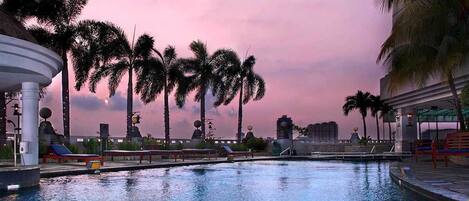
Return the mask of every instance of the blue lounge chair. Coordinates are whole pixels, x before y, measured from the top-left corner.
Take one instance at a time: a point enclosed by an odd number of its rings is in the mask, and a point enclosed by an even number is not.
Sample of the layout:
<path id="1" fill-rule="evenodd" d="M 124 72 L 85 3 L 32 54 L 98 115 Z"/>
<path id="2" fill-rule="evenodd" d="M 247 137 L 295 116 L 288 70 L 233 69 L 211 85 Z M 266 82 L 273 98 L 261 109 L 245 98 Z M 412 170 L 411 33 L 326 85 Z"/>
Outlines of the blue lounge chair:
<path id="1" fill-rule="evenodd" d="M 53 144 L 49 146 L 49 148 L 47 154 L 43 156 L 43 163 L 47 163 L 48 158 L 49 159 L 53 159 L 58 160 L 59 163 L 61 163 L 68 160 L 81 160 L 88 164 L 89 161 L 96 160 L 101 161 L 101 164 L 103 164 L 103 160 L 101 156 L 94 154 L 73 154 L 68 148 L 63 145 L 57 144 Z"/>

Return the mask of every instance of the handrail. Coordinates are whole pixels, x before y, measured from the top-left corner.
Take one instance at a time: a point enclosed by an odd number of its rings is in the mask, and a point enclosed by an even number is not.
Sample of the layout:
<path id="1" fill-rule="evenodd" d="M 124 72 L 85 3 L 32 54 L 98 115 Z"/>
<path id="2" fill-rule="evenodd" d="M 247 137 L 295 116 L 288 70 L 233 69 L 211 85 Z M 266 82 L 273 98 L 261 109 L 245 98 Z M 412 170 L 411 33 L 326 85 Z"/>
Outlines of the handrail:
<path id="1" fill-rule="evenodd" d="M 283 155 L 283 154 L 291 149 L 291 147 L 289 147 L 287 148 L 281 152 L 280 152 L 279 156 Z"/>
<path id="2" fill-rule="evenodd" d="M 373 153 L 376 147 L 376 145 L 373 145 L 372 149 L 371 149 L 370 153 Z"/>

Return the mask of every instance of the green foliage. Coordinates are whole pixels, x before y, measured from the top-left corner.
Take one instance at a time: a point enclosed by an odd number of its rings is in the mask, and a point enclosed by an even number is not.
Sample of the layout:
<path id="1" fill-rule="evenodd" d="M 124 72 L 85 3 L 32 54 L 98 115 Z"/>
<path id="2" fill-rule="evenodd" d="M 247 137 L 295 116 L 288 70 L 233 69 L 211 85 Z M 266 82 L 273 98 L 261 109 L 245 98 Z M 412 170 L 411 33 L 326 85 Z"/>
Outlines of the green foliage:
<path id="1" fill-rule="evenodd" d="M 137 143 L 136 143 L 129 141 L 125 141 L 119 144 L 118 145 L 118 149 L 121 150 L 130 150 L 128 151 L 140 150 L 140 145 Z"/>
<path id="2" fill-rule="evenodd" d="M 203 141 L 196 145 L 196 148 L 199 149 L 212 149 L 216 147 L 214 143 L 215 142 L 208 139 L 205 141 Z"/>
<path id="3" fill-rule="evenodd" d="M 365 139 L 364 135 L 359 141 L 358 143 L 361 145 L 367 145 L 368 143 L 368 141 L 372 140 L 370 136 L 366 137 Z"/>
<path id="4" fill-rule="evenodd" d="M 0 146 L 0 159 L 12 159 L 13 157 L 13 147 L 8 145 L 4 145 L 6 146 Z"/>
<path id="5" fill-rule="evenodd" d="M 230 145 L 230 148 L 234 151 L 247 151 L 248 149 L 246 145 L 244 144 L 234 144 Z"/>
<path id="6" fill-rule="evenodd" d="M 39 144 L 39 156 L 42 156 L 46 154 L 49 146 L 47 143 L 41 142 Z"/>
<path id="7" fill-rule="evenodd" d="M 68 144 L 70 145 L 66 145 L 66 146 L 71 152 L 75 154 L 79 154 L 82 153 L 78 146 L 77 146 L 73 144 Z"/>
<path id="8" fill-rule="evenodd" d="M 461 94 L 460 95 L 462 105 L 467 107 L 468 105 L 469 107 L 469 84 L 466 84 L 462 90 Z"/>
<path id="9" fill-rule="evenodd" d="M 168 148 L 171 150 L 179 150 L 184 149 L 184 145 L 182 143 L 178 142 L 179 143 L 173 144 Z"/>
<path id="10" fill-rule="evenodd" d="M 300 135 L 301 136 L 306 136 L 307 134 L 307 127 L 302 127 L 297 125 L 293 125 L 293 129 L 297 131 Z"/>
<path id="11" fill-rule="evenodd" d="M 100 143 L 95 139 L 89 139 L 88 141 L 83 143 L 83 145 L 85 148 L 85 153 L 88 154 L 99 154 L 100 150 Z"/>
<path id="12" fill-rule="evenodd" d="M 246 147 L 253 150 L 258 151 L 264 151 L 267 146 L 267 142 L 262 138 L 251 138 L 253 139 L 249 139 L 246 143 Z"/>

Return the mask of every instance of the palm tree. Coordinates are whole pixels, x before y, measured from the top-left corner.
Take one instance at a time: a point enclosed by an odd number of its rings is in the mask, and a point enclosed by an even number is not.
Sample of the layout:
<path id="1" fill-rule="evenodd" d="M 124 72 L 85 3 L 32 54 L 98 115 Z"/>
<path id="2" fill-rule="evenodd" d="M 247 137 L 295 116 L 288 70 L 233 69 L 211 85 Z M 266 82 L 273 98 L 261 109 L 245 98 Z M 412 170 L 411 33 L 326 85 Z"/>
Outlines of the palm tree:
<path id="1" fill-rule="evenodd" d="M 469 51 L 469 45 L 467 42 L 469 39 L 469 1 L 453 0 L 442 1 L 434 0 L 383 0 L 383 7 L 389 10 L 392 8 L 396 10 L 394 25 L 391 33 L 382 46 L 378 60 L 389 66 L 390 84 L 390 91 L 411 80 L 415 80 L 418 85 L 423 86 L 427 80 L 435 75 L 440 76 L 448 85 L 455 103 L 456 113 L 462 129 L 466 129 L 460 99 L 457 92 L 454 79 L 454 72 L 462 68 L 467 60 L 467 56 Z"/>
<path id="2" fill-rule="evenodd" d="M 385 120 L 385 116 L 392 114 L 393 114 L 393 109 L 389 104 L 385 103 L 382 106 L 380 116 L 381 119 L 382 117 L 383 125 L 383 136 L 384 134 L 384 128 Z M 391 127 L 391 123 L 389 120 L 388 122 L 389 140 L 392 141 Z"/>
<path id="3" fill-rule="evenodd" d="M 185 101 L 185 97 L 192 91 L 196 91 L 194 99 L 196 102 L 200 102 L 200 120 L 202 123 L 201 128 L 203 140 L 205 138 L 205 97 L 210 88 L 213 96 L 218 96 L 214 106 L 221 104 L 226 96 L 229 83 L 225 80 L 224 71 L 232 66 L 235 61 L 234 56 L 236 55 L 233 51 L 225 49 L 220 49 L 216 51 L 211 55 L 209 55 L 206 45 L 199 40 L 192 42 L 189 46 L 195 57 L 180 59 L 179 61 L 182 69 L 186 76 L 183 81 L 181 81 L 176 93 L 178 105 L 182 105 Z"/>
<path id="4" fill-rule="evenodd" d="M 355 95 L 346 97 L 346 101 L 344 105 L 343 104 L 343 109 L 344 115 L 348 116 L 349 113 L 354 110 L 358 110 L 360 113 L 362 117 L 363 126 L 365 139 L 369 139 L 367 137 L 366 120 L 367 112 L 371 104 L 371 100 L 370 98 L 371 94 L 368 92 L 363 92 L 359 89 L 358 91 Z"/>
<path id="5" fill-rule="evenodd" d="M 380 138 L 380 134 L 379 121 L 379 114 L 382 110 L 384 102 L 381 100 L 379 95 L 377 96 L 371 95 L 370 98 L 371 103 L 370 108 L 372 117 L 375 117 L 377 129 L 377 139 L 379 142 Z"/>
<path id="6" fill-rule="evenodd" d="M 164 93 L 164 112 L 165 134 L 165 146 L 168 147 L 170 142 L 170 132 L 169 109 L 169 95 L 173 90 L 179 81 L 183 78 L 183 73 L 179 67 L 177 60 L 177 55 L 174 46 L 167 46 L 162 54 L 156 48 L 152 48 L 157 55 L 157 57 L 151 57 L 148 61 L 148 65 L 143 65 L 141 69 L 137 72 L 136 92 L 140 94 L 141 100 L 146 104 L 154 101 L 160 93 Z"/>
<path id="7" fill-rule="evenodd" d="M 32 26 L 30 30 L 32 34 L 41 45 L 48 47 L 57 52 L 61 57 L 64 63 L 62 70 L 62 93 L 63 115 L 63 130 L 66 141 L 68 144 L 70 137 L 70 116 L 68 62 L 69 53 L 74 49 L 77 44 L 77 33 L 84 28 L 88 27 L 97 22 L 88 20 L 82 21 L 76 21 L 87 2 L 87 0 L 69 0 L 37 1 L 23 0 L 19 1 L 5 0 L 2 7 L 11 9 L 12 13 L 20 20 L 24 20 L 30 17 L 35 17 L 39 25 Z M 76 58 L 71 58 L 75 60 Z"/>
<path id="8" fill-rule="evenodd" d="M 110 96 L 114 95 L 120 83 L 122 78 L 127 71 L 128 75 L 127 98 L 126 133 L 127 137 L 130 138 L 132 129 L 133 103 L 133 83 L 132 79 L 134 70 L 136 73 L 145 66 L 143 65 L 148 65 L 150 59 L 154 41 L 149 35 L 145 34 L 139 36 L 135 45 L 134 44 L 133 39 L 131 43 L 127 38 L 123 30 L 118 27 L 113 27 L 114 33 L 116 35 L 109 46 L 115 50 L 110 52 L 109 57 L 103 65 L 95 70 L 89 77 L 89 85 L 90 91 L 94 93 L 99 82 L 104 78 L 108 77 L 108 87 Z M 82 80 L 86 82 L 86 79 Z"/>
<path id="9" fill-rule="evenodd" d="M 238 114 L 238 121 L 237 138 L 238 142 L 241 142 L 242 123 L 243 115 L 243 109 L 242 105 L 248 103 L 252 99 L 255 101 L 262 99 L 264 97 L 266 89 L 265 88 L 265 82 L 261 76 L 254 71 L 255 60 L 255 56 L 250 56 L 242 62 L 240 61 L 238 56 L 236 56 L 236 62 L 233 62 L 232 70 L 225 71 L 225 74 L 232 83 L 229 90 L 230 92 L 226 98 L 223 102 L 224 105 L 228 105 L 235 97 L 239 91 Z"/>

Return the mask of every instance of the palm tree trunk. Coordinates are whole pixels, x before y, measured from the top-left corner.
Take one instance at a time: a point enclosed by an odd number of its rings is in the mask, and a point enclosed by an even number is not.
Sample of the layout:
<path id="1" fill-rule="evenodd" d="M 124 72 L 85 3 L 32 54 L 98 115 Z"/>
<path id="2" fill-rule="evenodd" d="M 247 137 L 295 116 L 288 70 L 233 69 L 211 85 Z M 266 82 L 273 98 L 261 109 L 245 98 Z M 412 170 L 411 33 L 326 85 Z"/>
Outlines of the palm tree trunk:
<path id="1" fill-rule="evenodd" d="M 63 51 L 61 56 L 62 56 L 63 63 L 62 76 L 62 94 L 63 114 L 63 132 L 65 139 L 65 143 L 68 144 L 70 143 L 70 113 L 69 92 L 69 88 L 68 67 L 68 63 L 67 52 Z"/>
<path id="2" fill-rule="evenodd" d="M 383 136 L 383 140 L 385 140 L 385 125 L 384 116 L 382 116 L 382 126 Z"/>
<path id="3" fill-rule="evenodd" d="M 205 140 L 205 133 L 206 135 L 205 130 L 205 98 L 206 90 L 204 89 L 202 96 L 201 94 L 200 107 L 200 120 L 202 124 L 201 127 L 202 135 L 202 139 Z"/>
<path id="4" fill-rule="evenodd" d="M 128 139 L 132 138 L 131 137 L 132 124 L 133 108 L 133 90 L 132 73 L 133 69 L 132 67 L 132 63 L 131 63 L 129 68 L 128 77 L 127 99 L 127 120 L 126 124 L 127 128 L 126 134 Z"/>
<path id="5" fill-rule="evenodd" d="M 168 147 L 170 140 L 170 130 L 169 113 L 169 104 L 168 97 L 167 84 L 167 80 L 165 77 L 164 94 L 164 114 L 165 132 L 165 143 L 166 147 Z"/>
<path id="6" fill-rule="evenodd" d="M 448 73 L 447 76 L 448 82 L 455 104 L 458 121 L 460 122 L 460 127 L 462 131 L 465 131 L 466 129 L 464 118 L 462 112 L 462 107 L 461 102 L 457 93 L 456 87 L 455 86 L 454 79 L 452 73 Z"/>
<path id="7" fill-rule="evenodd" d="M 389 136 L 389 140 L 392 141 L 392 135 L 391 126 L 391 122 L 388 122 L 388 126 Z"/>
<path id="8" fill-rule="evenodd" d="M 242 107 L 243 89 L 243 82 L 241 82 L 241 85 L 239 97 L 239 102 L 238 119 L 238 134 L 237 139 L 239 144 L 240 143 L 242 139 L 241 140 L 242 125 L 243 111 Z"/>
<path id="9" fill-rule="evenodd" d="M 6 111 L 7 113 L 6 106 L 6 99 L 5 92 L 0 92 L 0 145 L 4 145 L 6 142 L 6 121 L 7 123 L 6 116 Z"/>
<path id="10" fill-rule="evenodd" d="M 366 123 L 365 116 L 362 116 L 362 120 L 363 124 L 364 136 L 366 140 L 367 138 L 367 134 Z"/>
<path id="11" fill-rule="evenodd" d="M 380 133 L 379 122 L 379 118 L 377 114 L 375 117 L 377 129 L 377 139 L 379 142 L 380 138 Z"/>

